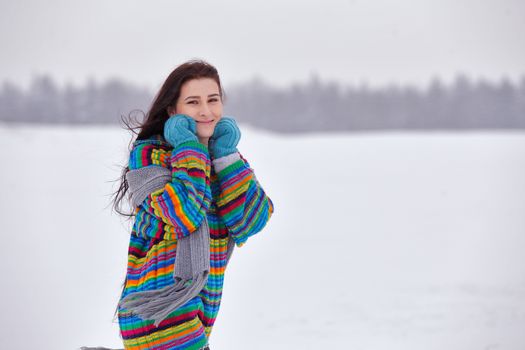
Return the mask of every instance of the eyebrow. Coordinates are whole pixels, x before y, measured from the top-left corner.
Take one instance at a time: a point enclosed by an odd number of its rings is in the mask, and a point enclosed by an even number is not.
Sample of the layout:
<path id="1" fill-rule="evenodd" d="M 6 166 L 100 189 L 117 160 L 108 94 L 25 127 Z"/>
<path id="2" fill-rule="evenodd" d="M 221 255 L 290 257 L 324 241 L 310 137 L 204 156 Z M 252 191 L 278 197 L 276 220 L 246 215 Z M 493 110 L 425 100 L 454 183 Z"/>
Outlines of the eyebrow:
<path id="1" fill-rule="evenodd" d="M 185 100 L 192 98 L 196 98 L 198 99 L 201 97 L 199 96 L 189 96 L 184 99 Z M 217 93 L 213 94 L 208 95 L 208 97 L 221 96 Z"/>

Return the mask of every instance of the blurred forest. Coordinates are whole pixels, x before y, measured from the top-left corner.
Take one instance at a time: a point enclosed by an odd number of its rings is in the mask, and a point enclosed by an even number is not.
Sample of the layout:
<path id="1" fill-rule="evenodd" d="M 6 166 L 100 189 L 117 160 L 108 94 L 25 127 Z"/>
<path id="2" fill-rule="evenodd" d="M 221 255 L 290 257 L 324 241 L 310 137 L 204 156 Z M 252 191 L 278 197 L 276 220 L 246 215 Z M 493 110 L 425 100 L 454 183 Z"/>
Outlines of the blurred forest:
<path id="1" fill-rule="evenodd" d="M 411 86 L 390 85 L 380 88 L 369 88 L 365 83 L 358 86 L 344 86 L 336 82 L 323 82 L 315 74 L 306 82 L 293 84 L 285 88 L 277 88 L 258 78 L 235 86 L 225 87 L 225 114 L 231 115 L 241 122 L 269 130 L 280 132 L 305 132 L 332 131 L 436 129 L 525 129 L 525 75 L 516 84 L 505 78 L 497 82 L 491 82 L 481 79 L 473 81 L 463 74 L 458 74 L 452 83 L 447 86 L 435 77 L 424 89 Z M 60 89 L 52 77 L 43 75 L 34 77 L 28 89 L 24 90 L 10 82 L 3 82 L 0 91 L 0 120 L 6 123 L 121 124 L 121 118 L 140 110 L 147 112 L 154 93 L 146 88 L 137 86 L 118 79 L 112 79 L 98 83 L 91 79 L 82 86 L 67 84 Z"/>

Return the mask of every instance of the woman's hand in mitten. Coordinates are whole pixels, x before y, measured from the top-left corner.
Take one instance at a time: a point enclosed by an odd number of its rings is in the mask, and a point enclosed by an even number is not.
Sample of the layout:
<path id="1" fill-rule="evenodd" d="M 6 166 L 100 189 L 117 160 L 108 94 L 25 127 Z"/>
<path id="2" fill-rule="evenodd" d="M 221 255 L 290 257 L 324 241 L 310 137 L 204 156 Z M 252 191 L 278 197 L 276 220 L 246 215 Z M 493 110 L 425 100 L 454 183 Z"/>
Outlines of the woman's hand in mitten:
<path id="1" fill-rule="evenodd" d="M 231 117 L 223 116 L 216 125 L 213 134 L 210 138 L 209 142 L 209 146 L 214 158 L 215 159 L 237 152 L 237 146 L 241 136 L 241 133 L 234 119 Z"/>
<path id="2" fill-rule="evenodd" d="M 196 133 L 196 123 L 194 119 L 184 114 L 176 114 L 169 117 L 164 126 L 164 137 L 174 148 L 181 144 L 188 141 L 198 141 Z"/>

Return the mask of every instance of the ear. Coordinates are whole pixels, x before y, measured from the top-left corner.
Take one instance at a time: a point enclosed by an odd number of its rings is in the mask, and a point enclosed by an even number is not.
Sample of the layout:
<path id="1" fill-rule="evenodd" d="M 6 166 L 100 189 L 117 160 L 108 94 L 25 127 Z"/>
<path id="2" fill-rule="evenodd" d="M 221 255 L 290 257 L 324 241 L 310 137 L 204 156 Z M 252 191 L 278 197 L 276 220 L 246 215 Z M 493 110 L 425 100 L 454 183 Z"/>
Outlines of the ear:
<path id="1" fill-rule="evenodd" d="M 168 114 L 168 116 L 170 116 L 174 114 L 175 114 L 175 108 L 172 106 L 168 106 L 166 110 Z"/>

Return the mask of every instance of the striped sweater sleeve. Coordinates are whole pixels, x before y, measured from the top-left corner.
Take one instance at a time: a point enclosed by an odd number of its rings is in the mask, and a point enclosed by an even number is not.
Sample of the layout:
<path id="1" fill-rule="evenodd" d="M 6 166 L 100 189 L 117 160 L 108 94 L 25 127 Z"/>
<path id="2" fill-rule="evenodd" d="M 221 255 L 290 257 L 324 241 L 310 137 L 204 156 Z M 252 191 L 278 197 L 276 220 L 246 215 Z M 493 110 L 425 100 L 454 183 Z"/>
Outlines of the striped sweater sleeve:
<path id="1" fill-rule="evenodd" d="M 207 147 L 197 141 L 189 141 L 179 145 L 171 150 L 165 160 L 171 171 L 171 182 L 166 183 L 164 188 L 154 191 L 142 202 L 142 206 L 148 213 L 153 214 L 155 218 L 172 227 L 177 239 L 187 236 L 197 229 L 200 225 L 209 208 L 211 201 L 210 176 L 211 164 Z M 144 157 L 144 149 L 134 157 Z"/>
<path id="2" fill-rule="evenodd" d="M 274 210 L 274 206 L 272 200 L 268 197 L 256 178 L 253 170 L 246 159 L 245 160 L 239 152 L 234 153 L 234 154 L 213 160 L 214 169 L 216 174 L 219 185 L 219 193 L 216 202 L 218 212 L 228 229 L 237 246 L 240 247 L 244 245 L 248 238 L 262 230 L 270 218 Z"/>

